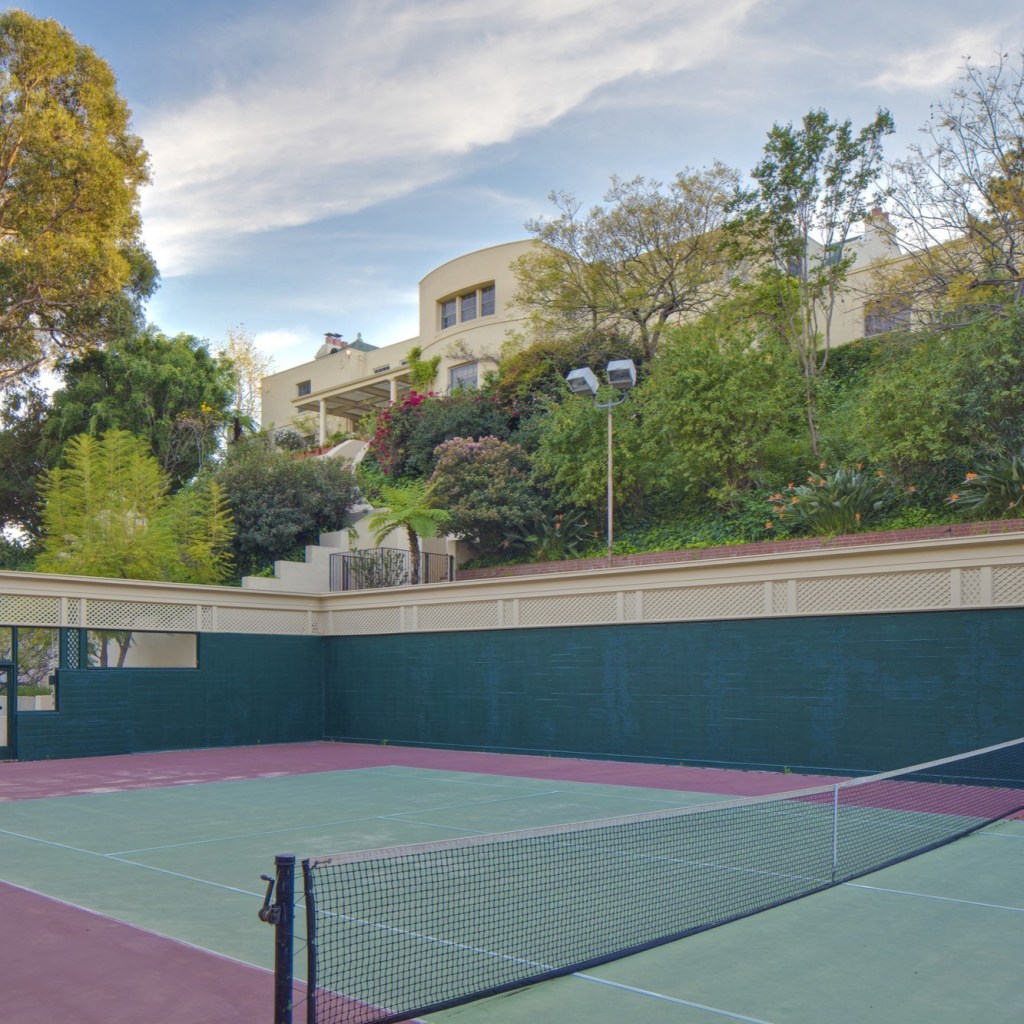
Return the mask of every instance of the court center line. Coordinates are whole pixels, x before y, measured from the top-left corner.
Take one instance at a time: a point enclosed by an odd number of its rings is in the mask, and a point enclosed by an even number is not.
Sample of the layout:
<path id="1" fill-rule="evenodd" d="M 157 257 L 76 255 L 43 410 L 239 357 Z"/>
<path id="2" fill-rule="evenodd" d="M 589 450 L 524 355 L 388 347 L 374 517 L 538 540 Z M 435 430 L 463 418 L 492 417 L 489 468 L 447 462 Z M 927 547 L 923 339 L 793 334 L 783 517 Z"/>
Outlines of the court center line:
<path id="1" fill-rule="evenodd" d="M 750 1024 L 772 1024 L 759 1018 L 750 1017 L 720 1008 L 712 1007 L 695 1002 L 615 982 L 592 975 L 581 973 L 574 973 L 572 977 L 618 989 L 623 991 L 648 997 L 678 1005 L 685 1006 Z"/>
<path id="2" fill-rule="evenodd" d="M 981 908 L 1005 910 L 1024 914 L 1024 907 L 1018 907 L 961 899 L 911 891 L 874 886 L 858 883 L 849 882 L 843 883 L 844 887 L 855 888 L 897 895 L 921 898 L 937 901 L 973 906 Z"/>

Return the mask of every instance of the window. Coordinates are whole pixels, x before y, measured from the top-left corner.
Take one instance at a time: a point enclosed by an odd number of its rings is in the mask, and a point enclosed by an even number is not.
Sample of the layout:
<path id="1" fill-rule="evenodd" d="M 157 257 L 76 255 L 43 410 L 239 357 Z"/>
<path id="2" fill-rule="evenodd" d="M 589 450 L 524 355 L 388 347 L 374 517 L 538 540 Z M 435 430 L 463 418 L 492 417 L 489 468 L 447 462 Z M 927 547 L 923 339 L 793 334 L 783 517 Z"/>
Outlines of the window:
<path id="1" fill-rule="evenodd" d="M 462 323 L 470 322 L 480 317 L 492 316 L 496 313 L 495 285 L 491 283 L 460 294 L 460 295 L 442 300 L 438 304 L 439 310 L 440 330 L 445 330 Z"/>
<path id="2" fill-rule="evenodd" d="M 449 390 L 453 391 L 464 388 L 476 388 L 478 381 L 478 365 L 476 361 L 451 368 L 449 372 Z"/>
<path id="3" fill-rule="evenodd" d="M 87 630 L 87 664 L 89 668 L 182 668 L 193 669 L 197 667 L 197 636 L 193 633 L 148 632 L 123 630 Z"/>
<path id="4" fill-rule="evenodd" d="M 911 315 L 909 309 L 894 309 L 874 300 L 865 305 L 864 336 L 869 337 L 909 328 L 911 324 Z"/>
<path id="5" fill-rule="evenodd" d="M 297 383 L 297 395 L 300 397 L 311 394 L 311 379 Z"/>

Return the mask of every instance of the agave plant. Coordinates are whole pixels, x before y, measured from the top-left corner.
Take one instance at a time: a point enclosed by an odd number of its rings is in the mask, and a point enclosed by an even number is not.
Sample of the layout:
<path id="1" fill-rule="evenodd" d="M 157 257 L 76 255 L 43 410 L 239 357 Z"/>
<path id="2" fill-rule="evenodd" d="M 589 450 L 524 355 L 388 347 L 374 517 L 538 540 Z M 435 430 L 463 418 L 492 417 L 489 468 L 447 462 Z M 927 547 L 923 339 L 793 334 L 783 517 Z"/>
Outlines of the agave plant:
<path id="1" fill-rule="evenodd" d="M 891 505 L 894 499 L 894 491 L 883 471 L 868 472 L 859 465 L 851 469 L 844 467 L 836 470 L 830 476 L 810 473 L 805 484 L 797 485 L 791 483 L 782 491 L 772 496 L 772 515 L 776 521 L 784 521 L 792 531 L 802 530 L 822 537 L 853 532 L 877 517 Z"/>
<path id="2" fill-rule="evenodd" d="M 576 509 L 563 513 L 554 513 L 540 517 L 527 526 L 506 531 L 504 547 L 510 550 L 527 551 L 536 561 L 554 561 L 571 557 L 582 546 L 593 540 L 593 532 L 584 513 Z"/>
<path id="3" fill-rule="evenodd" d="M 1016 452 L 1004 454 L 976 472 L 968 472 L 953 494 L 946 499 L 946 503 L 975 513 L 989 515 L 999 518 L 1015 517 L 1024 513 L 1024 448 Z"/>

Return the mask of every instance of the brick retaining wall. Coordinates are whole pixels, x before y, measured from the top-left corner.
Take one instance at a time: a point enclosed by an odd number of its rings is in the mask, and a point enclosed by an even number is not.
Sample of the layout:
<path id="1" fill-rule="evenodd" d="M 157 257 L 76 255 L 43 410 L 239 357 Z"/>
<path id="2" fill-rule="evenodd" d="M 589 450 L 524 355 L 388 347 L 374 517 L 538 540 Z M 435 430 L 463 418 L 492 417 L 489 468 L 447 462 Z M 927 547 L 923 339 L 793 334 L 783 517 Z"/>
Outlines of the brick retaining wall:
<path id="1" fill-rule="evenodd" d="M 654 565 L 805 551 L 860 547 L 875 545 L 1024 532 L 1024 518 L 993 521 L 942 525 L 827 537 L 807 537 L 731 545 L 617 555 L 610 560 L 606 557 L 488 567 L 476 569 L 457 569 L 456 578 L 460 581 L 478 580 L 613 568 Z"/>

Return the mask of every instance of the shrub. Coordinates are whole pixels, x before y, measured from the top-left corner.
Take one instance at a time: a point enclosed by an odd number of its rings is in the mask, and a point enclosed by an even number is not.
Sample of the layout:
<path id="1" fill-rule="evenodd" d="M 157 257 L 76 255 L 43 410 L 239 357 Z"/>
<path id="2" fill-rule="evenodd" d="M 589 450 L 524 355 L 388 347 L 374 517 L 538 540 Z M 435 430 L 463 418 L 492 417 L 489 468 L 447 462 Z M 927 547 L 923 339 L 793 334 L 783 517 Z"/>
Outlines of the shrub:
<path id="1" fill-rule="evenodd" d="M 811 473 L 803 485 L 792 484 L 770 498 L 773 519 L 766 522 L 766 528 L 772 528 L 775 523 L 784 523 L 790 530 L 809 532 L 820 537 L 853 532 L 880 516 L 895 500 L 894 490 L 882 471 L 868 472 L 859 465 L 853 469 L 839 468 L 829 477 Z"/>
<path id="2" fill-rule="evenodd" d="M 1024 514 L 1024 448 L 1017 452 L 1004 455 L 979 469 L 967 473 L 954 492 L 946 499 L 946 503 L 975 514 L 1004 518 L 1017 517 Z"/>
<path id="3" fill-rule="evenodd" d="M 507 529 L 519 528 L 541 513 L 540 498 L 531 485 L 528 457 L 519 446 L 492 436 L 486 436 L 477 441 L 463 437 L 455 437 L 439 445 L 435 450 L 436 467 L 431 478 L 431 489 L 442 496 L 451 515 L 449 530 L 469 540 L 482 552 L 494 552 L 502 545 Z"/>

